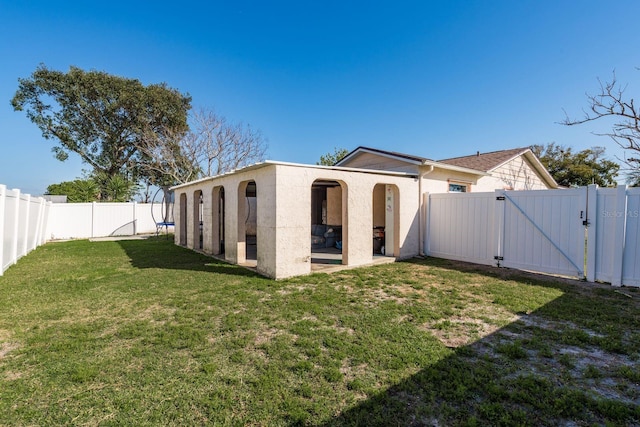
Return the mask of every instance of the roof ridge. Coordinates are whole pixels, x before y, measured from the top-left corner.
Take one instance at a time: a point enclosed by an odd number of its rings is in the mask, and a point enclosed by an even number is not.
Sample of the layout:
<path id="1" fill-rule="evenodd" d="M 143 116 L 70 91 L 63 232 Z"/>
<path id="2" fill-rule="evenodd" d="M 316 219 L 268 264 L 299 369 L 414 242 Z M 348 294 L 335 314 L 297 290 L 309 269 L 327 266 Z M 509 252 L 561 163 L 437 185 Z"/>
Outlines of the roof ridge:
<path id="1" fill-rule="evenodd" d="M 452 157 L 438 160 L 438 162 L 449 160 L 462 159 L 460 158 L 475 157 L 499 153 L 513 151 L 525 151 L 530 149 L 530 147 L 526 146 L 528 147 L 518 147 L 509 149 L 497 150 L 492 151 L 483 153 L 478 151 L 476 154 L 472 154 L 468 155 Z"/>
<path id="2" fill-rule="evenodd" d="M 422 161 L 425 160 L 433 161 L 433 159 L 421 156 L 393 151 L 385 150 L 372 147 L 364 146 L 358 146 L 348 154 L 354 153 L 360 149 L 368 150 L 379 153 L 384 154 L 416 160 Z"/>

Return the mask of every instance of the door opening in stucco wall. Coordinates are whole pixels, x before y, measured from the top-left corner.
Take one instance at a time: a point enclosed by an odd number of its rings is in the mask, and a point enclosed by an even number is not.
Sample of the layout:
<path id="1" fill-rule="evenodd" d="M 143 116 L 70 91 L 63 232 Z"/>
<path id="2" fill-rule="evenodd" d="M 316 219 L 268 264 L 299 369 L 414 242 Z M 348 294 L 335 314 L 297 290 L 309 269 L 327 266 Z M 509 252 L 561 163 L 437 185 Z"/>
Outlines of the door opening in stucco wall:
<path id="1" fill-rule="evenodd" d="M 213 188 L 211 201 L 212 205 L 212 222 L 211 227 L 212 251 L 214 255 L 221 255 L 225 253 L 225 191 L 223 186 L 217 186 Z"/>
<path id="2" fill-rule="evenodd" d="M 343 189 L 344 183 L 336 181 L 319 179 L 313 182 L 311 189 L 311 258 L 312 264 L 342 264 L 345 259 L 346 248 L 343 239 L 346 224 L 344 220 L 343 197 L 344 193 Z"/>
<path id="3" fill-rule="evenodd" d="M 256 266 L 257 262 L 259 249 L 257 235 L 258 235 L 257 222 L 257 186 L 254 180 L 241 182 L 238 189 L 238 263 Z"/>
<path id="4" fill-rule="evenodd" d="M 192 233 L 193 231 L 193 245 L 194 249 L 199 250 L 203 250 L 203 194 L 201 190 L 197 190 L 194 192 L 193 203 L 193 219 L 191 222 L 193 226 Z"/>
<path id="5" fill-rule="evenodd" d="M 187 246 L 187 232 L 188 228 L 187 207 L 187 195 L 181 192 L 179 200 L 179 212 L 180 216 L 179 231 L 179 244 L 182 246 Z"/>

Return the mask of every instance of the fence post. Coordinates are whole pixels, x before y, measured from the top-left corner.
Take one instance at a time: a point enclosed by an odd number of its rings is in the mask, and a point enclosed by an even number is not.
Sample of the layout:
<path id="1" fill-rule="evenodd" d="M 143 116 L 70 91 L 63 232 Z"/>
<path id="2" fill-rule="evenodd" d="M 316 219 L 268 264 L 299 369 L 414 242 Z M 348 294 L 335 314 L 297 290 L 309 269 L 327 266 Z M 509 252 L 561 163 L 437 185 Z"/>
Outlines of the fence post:
<path id="1" fill-rule="evenodd" d="M 20 251 L 20 257 L 24 256 L 29 252 L 28 246 L 29 242 L 28 241 L 29 229 L 30 225 L 29 222 L 31 206 L 31 194 L 24 194 L 25 199 L 24 201 L 25 211 L 23 215 L 23 221 L 25 221 L 25 228 L 23 238 L 23 242 L 22 247 Z M 20 198 L 19 203 L 23 201 Z"/>
<path id="2" fill-rule="evenodd" d="M 595 282 L 596 278 L 595 270 L 596 266 L 597 230 L 597 214 L 598 216 L 597 204 L 598 186 L 594 184 L 587 187 L 587 201 L 586 214 L 587 228 L 586 251 L 586 280 L 590 282 Z"/>
<path id="3" fill-rule="evenodd" d="M 40 245 L 40 236 L 42 232 L 42 220 L 44 213 L 44 200 L 41 196 L 38 200 L 38 212 L 36 224 L 36 229 L 34 234 L 33 241 L 31 242 L 34 249 Z"/>
<path id="4" fill-rule="evenodd" d="M 430 193 L 426 192 L 422 194 L 423 200 L 422 204 L 421 209 L 423 209 L 423 213 L 422 217 L 424 221 L 423 227 L 422 246 L 421 250 L 424 255 L 429 256 L 429 241 L 430 233 L 429 235 L 430 212 Z"/>
<path id="5" fill-rule="evenodd" d="M 621 286 L 622 282 L 625 239 L 627 197 L 627 185 L 618 185 L 616 189 L 616 204 L 615 219 L 614 242 L 614 246 L 612 256 L 613 263 L 612 286 Z"/>
<path id="6" fill-rule="evenodd" d="M 133 212 L 133 235 L 137 235 L 137 212 L 136 214 L 137 206 L 137 202 L 135 201 L 134 200 L 132 204 Z"/>
<path id="7" fill-rule="evenodd" d="M 6 186 L 1 184 L 0 185 L 0 276 L 2 276 L 4 271 L 4 242 L 5 238 L 4 234 L 5 226 L 5 210 L 6 190 Z"/>
<path id="8" fill-rule="evenodd" d="M 91 231 L 90 235 L 92 239 L 94 236 L 95 219 L 96 201 L 92 202 L 91 215 Z"/>
<path id="9" fill-rule="evenodd" d="M 504 245 L 504 219 L 506 202 L 505 199 L 505 190 L 501 189 L 496 189 L 494 192 L 495 196 L 494 207 L 494 216 L 493 214 L 494 221 L 493 225 L 494 229 L 494 233 L 496 237 L 494 249 L 494 258 L 496 261 L 496 265 L 499 267 L 504 259 L 504 255 L 503 251 Z"/>
<path id="10" fill-rule="evenodd" d="M 44 207 L 44 213 L 42 223 L 42 232 L 39 238 L 39 245 L 44 244 L 47 240 L 47 236 L 49 224 L 49 217 L 51 209 L 52 202 L 46 201 L 45 200 Z"/>
<path id="11" fill-rule="evenodd" d="M 19 231 L 19 224 L 20 202 L 20 189 L 12 189 L 15 193 L 16 200 L 14 212 L 13 239 L 11 253 L 11 264 L 17 264 L 18 255 L 18 245 L 19 237 L 18 239 Z"/>

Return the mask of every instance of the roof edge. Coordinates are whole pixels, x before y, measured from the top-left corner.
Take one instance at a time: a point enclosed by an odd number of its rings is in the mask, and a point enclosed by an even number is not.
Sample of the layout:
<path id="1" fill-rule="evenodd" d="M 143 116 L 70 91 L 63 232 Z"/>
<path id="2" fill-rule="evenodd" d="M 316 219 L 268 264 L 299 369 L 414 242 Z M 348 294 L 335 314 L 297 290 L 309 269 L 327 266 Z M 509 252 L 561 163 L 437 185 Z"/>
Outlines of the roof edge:
<path id="1" fill-rule="evenodd" d="M 226 176 L 270 166 L 283 166 L 331 170 L 382 175 L 416 178 L 418 174 L 403 172 L 369 169 L 355 168 L 336 166 L 316 165 L 297 163 L 269 160 L 266 160 L 262 162 L 246 166 L 242 168 L 236 169 L 223 174 L 201 178 L 200 179 L 177 185 L 170 187 L 170 190 L 174 190 Z"/>

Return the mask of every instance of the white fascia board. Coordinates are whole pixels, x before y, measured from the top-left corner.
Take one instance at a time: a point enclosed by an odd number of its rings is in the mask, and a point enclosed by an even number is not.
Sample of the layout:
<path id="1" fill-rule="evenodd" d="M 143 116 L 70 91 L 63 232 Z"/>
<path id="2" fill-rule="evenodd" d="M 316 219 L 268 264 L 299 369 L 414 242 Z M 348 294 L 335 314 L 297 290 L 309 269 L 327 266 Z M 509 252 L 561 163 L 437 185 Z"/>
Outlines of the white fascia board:
<path id="1" fill-rule="evenodd" d="M 474 169 L 456 166 L 450 165 L 445 163 L 441 163 L 436 161 L 425 161 L 420 164 L 431 166 L 433 166 L 436 168 L 454 171 L 475 175 L 480 176 L 491 176 L 491 174 L 486 172 Z"/>
<path id="2" fill-rule="evenodd" d="M 411 177 L 417 177 L 417 175 L 411 173 L 379 170 L 333 166 L 315 165 L 314 165 L 267 160 L 260 163 L 251 165 L 216 176 L 201 178 L 201 179 L 170 187 L 170 190 L 174 190 L 208 181 L 214 179 L 239 173 L 258 169 L 269 166 L 286 166 L 291 167 L 333 170 L 338 171 L 362 173 L 388 176 Z"/>

